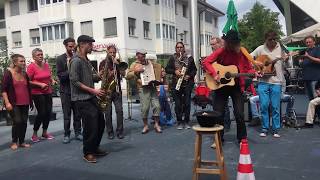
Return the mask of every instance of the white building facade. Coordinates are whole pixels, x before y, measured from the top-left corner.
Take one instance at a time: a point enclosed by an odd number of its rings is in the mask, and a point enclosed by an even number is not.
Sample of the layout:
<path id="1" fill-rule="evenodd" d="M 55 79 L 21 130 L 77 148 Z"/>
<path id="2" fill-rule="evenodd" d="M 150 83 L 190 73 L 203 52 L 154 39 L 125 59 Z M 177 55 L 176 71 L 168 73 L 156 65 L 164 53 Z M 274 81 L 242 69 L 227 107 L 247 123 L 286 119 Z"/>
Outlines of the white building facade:
<path id="1" fill-rule="evenodd" d="M 4 7 L 5 21 L 5 29 L 8 45 L 8 53 L 19 53 L 25 55 L 27 59 L 31 59 L 31 50 L 37 47 L 42 48 L 45 54 L 51 57 L 64 53 L 64 47 L 62 43 L 65 38 L 72 37 L 76 39 L 79 35 L 84 34 L 94 37 L 96 41 L 93 48 L 96 50 L 90 58 L 99 61 L 105 57 L 105 53 L 100 51 L 105 50 L 105 46 L 110 43 L 116 44 L 123 59 L 134 56 L 137 49 L 146 49 L 149 54 L 163 58 L 170 54 L 174 53 L 174 47 L 177 41 L 183 40 L 187 49 L 191 49 L 191 25 L 190 0 L 5 0 Z M 200 21 L 199 26 L 200 30 L 201 56 L 205 56 L 211 52 L 210 47 L 210 38 L 213 36 L 218 36 L 218 18 L 224 14 L 203 0 L 199 0 L 198 5 Z M 1 34 L 1 8 L 0 10 L 0 36 Z"/>

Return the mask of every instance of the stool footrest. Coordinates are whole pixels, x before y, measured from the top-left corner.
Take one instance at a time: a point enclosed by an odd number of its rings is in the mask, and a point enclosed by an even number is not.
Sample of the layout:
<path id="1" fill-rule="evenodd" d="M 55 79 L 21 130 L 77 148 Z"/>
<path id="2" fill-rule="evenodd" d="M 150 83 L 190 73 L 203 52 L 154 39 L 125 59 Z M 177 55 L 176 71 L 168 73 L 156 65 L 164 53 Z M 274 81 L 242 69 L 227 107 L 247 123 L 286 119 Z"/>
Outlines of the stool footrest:
<path id="1" fill-rule="evenodd" d="M 196 168 L 196 173 L 209 174 L 221 174 L 222 171 L 219 169 L 210 169 L 200 168 Z"/>
<path id="2" fill-rule="evenodd" d="M 218 162 L 216 161 L 212 161 L 202 160 L 201 163 L 201 165 L 209 166 L 218 165 Z"/>

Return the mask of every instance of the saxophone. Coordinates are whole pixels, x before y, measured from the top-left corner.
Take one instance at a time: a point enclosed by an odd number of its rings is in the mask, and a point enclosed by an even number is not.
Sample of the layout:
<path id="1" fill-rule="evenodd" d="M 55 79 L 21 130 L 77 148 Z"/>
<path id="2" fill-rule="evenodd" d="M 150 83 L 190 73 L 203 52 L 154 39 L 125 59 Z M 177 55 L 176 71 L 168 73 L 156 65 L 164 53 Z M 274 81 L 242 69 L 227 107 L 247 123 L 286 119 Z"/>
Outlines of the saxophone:
<path id="1" fill-rule="evenodd" d="M 182 61 L 181 62 L 182 54 L 180 51 L 180 57 L 179 55 L 178 61 L 183 64 L 183 66 L 181 70 L 181 72 L 182 76 L 178 79 L 175 89 L 176 90 L 180 90 L 182 82 L 183 82 L 187 69 L 187 66 L 188 64 Z"/>
<path id="2" fill-rule="evenodd" d="M 108 62 L 105 63 L 104 70 L 102 76 L 101 88 L 104 92 L 105 90 L 105 95 L 98 98 L 98 103 L 102 111 L 106 111 L 111 104 L 111 100 L 112 92 L 114 92 L 114 91 L 118 93 L 120 92 L 119 81 L 122 79 L 118 79 L 118 68 L 120 71 L 124 71 L 128 68 L 128 64 L 125 62 L 120 62 L 118 66 L 116 65 L 115 61 L 117 61 L 117 59 L 115 57 L 111 56 L 113 64 L 113 73 L 111 77 L 108 70 Z M 108 60 L 109 59 L 105 60 L 108 61 Z"/>

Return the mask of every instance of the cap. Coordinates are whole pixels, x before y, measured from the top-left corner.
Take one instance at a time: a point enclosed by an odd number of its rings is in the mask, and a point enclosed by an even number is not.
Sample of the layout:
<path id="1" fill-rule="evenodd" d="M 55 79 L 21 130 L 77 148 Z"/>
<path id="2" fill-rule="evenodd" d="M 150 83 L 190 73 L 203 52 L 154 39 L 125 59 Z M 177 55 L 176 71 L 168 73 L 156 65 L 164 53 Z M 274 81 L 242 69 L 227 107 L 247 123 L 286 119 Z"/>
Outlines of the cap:
<path id="1" fill-rule="evenodd" d="M 136 55 L 139 54 L 145 54 L 143 55 L 147 54 L 146 50 L 142 49 L 140 49 L 136 51 Z"/>
<path id="2" fill-rule="evenodd" d="M 95 42 L 95 41 L 92 37 L 85 35 L 80 35 L 77 40 L 77 43 L 84 42 Z"/>

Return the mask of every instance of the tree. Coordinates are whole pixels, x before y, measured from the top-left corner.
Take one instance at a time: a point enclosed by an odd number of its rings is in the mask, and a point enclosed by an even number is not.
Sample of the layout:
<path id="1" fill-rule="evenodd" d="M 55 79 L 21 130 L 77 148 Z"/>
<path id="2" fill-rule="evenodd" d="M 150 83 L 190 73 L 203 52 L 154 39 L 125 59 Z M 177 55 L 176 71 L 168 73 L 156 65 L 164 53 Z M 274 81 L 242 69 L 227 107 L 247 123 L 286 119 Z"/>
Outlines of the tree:
<path id="1" fill-rule="evenodd" d="M 251 53 L 255 48 L 264 43 L 264 35 L 267 31 L 272 30 L 274 30 L 279 36 L 280 37 L 284 35 L 282 31 L 282 27 L 279 22 L 279 17 L 278 19 L 279 13 L 277 12 L 273 12 L 258 2 L 256 2 L 250 12 L 246 13 L 241 20 L 238 21 L 239 30 L 240 36 L 242 40 L 243 46 L 247 48 Z"/>

